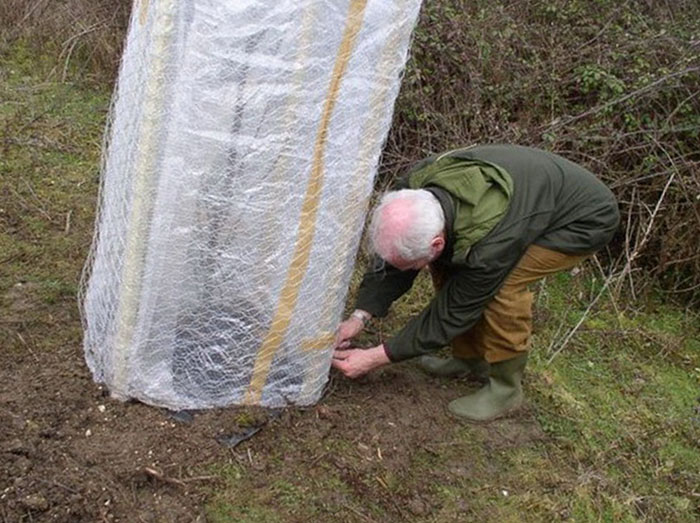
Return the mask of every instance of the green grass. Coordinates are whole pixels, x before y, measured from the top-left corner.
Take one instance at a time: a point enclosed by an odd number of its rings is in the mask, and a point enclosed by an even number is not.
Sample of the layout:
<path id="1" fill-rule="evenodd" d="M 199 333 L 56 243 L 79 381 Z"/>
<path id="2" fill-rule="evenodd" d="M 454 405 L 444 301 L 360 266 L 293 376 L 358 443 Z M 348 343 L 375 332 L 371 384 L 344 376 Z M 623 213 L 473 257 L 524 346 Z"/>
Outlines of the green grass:
<path id="1" fill-rule="evenodd" d="M 207 513 L 210 520 L 214 522 L 240 521 L 245 522 L 270 522 L 285 521 L 279 513 L 283 510 L 293 510 L 299 503 L 303 496 L 303 490 L 286 480 L 277 480 L 266 486 L 264 493 L 251 499 L 250 492 L 245 486 L 255 483 L 256 478 L 243 468 L 239 466 L 228 466 L 219 468 L 218 473 L 225 480 L 227 486 L 222 493 L 214 497 L 209 505 Z"/>
<path id="2" fill-rule="evenodd" d="M 562 467 L 576 466 L 579 477 L 588 475 L 586 488 L 574 490 L 572 514 L 576 520 L 667 519 L 692 522 L 698 515 L 691 510 L 679 511 L 680 506 L 697 507 L 697 496 L 700 425 L 693 417 L 700 390 L 700 382 L 693 370 L 700 360 L 696 339 L 700 336 L 698 316 L 668 305 L 656 305 L 646 312 L 630 311 L 618 317 L 610 303 L 604 303 L 593 313 L 599 321 L 589 324 L 550 365 L 546 354 L 535 351 L 531 371 L 531 398 L 538 408 L 538 418 L 543 428 L 559 442 L 553 455 Z M 548 287 L 554 303 L 571 290 L 571 281 L 561 288 L 558 281 Z M 538 336 L 540 345 L 546 345 L 551 331 L 543 324 Z M 675 460 L 669 457 L 675 451 L 685 457 Z M 561 305 L 551 311 L 556 314 L 562 310 Z M 571 462 L 572 453 L 577 459 Z"/>
<path id="3" fill-rule="evenodd" d="M 2 185 L 0 200 L 0 296 L 12 295 L 14 302 L 22 310 L 10 313 L 10 320 L 19 321 L 38 350 L 50 350 L 57 343 L 80 342 L 80 328 L 66 321 L 77 317 L 76 297 L 81 269 L 87 252 L 93 226 L 101 140 L 110 94 L 107 89 L 97 90 L 78 85 L 48 81 L 52 66 L 49 58 L 31 52 L 22 44 L 16 45 L 0 56 L 0 178 Z M 24 342 L 15 335 L 9 335 L 9 350 L 24 350 Z M 27 283 L 32 290 L 31 298 L 22 296 L 21 283 Z M 60 309 L 60 314 L 51 313 L 52 308 Z M 43 335 L 49 331 L 53 332 L 53 338 Z"/>
<path id="4" fill-rule="evenodd" d="M 23 60 L 21 46 L 16 56 L 5 56 L 0 62 L 4 73 L 0 86 L 3 102 L 0 106 L 0 127 L 3 136 L 0 175 L 9 182 L 3 195 L 3 221 L 14 220 L 10 225 L 14 233 L 25 241 L 13 247 L 31 249 L 38 254 L 48 255 L 52 252 L 64 252 L 72 246 L 70 232 L 92 226 L 91 219 L 94 212 L 95 194 L 102 132 L 110 95 L 107 90 L 97 91 L 74 85 L 40 81 L 45 71 L 41 66 L 30 77 L 24 66 L 15 67 L 16 60 Z M 58 236 L 40 246 L 38 241 L 42 236 L 62 232 L 66 237 Z M 70 227 L 66 222 L 68 212 L 71 212 Z M 10 248 L 14 246 L 6 243 L 3 247 Z M 56 258 L 58 263 L 66 260 Z"/>

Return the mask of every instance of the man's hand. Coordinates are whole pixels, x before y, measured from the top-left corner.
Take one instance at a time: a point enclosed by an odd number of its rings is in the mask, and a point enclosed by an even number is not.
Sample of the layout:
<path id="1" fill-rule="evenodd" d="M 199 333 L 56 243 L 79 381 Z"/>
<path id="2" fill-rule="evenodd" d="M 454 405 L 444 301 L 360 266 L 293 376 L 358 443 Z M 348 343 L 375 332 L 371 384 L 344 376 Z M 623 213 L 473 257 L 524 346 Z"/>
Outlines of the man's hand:
<path id="1" fill-rule="evenodd" d="M 385 351 L 383 344 L 375 347 L 367 349 L 359 349 L 353 348 L 345 350 L 339 349 L 335 350 L 333 355 L 332 366 L 341 371 L 347 378 L 357 378 L 378 367 L 390 363 Z"/>
<path id="2" fill-rule="evenodd" d="M 360 315 L 354 313 L 350 317 L 341 323 L 338 328 L 335 341 L 334 348 L 339 349 L 337 348 L 344 349 L 350 347 L 350 340 L 353 338 L 363 330 L 365 322 Z M 368 313 L 363 313 L 368 316 Z"/>

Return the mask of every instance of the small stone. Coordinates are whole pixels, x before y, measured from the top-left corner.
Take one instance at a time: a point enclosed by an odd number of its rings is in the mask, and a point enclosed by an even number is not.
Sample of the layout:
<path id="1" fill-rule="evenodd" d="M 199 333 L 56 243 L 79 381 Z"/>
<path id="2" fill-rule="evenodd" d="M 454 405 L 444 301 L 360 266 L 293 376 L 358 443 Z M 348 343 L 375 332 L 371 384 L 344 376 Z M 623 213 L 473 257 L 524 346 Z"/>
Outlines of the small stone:
<path id="1" fill-rule="evenodd" d="M 89 437 L 93 434 L 92 433 L 91 429 L 87 429 L 85 433 L 86 438 L 87 437 Z"/>
<path id="2" fill-rule="evenodd" d="M 414 498 L 408 501 L 408 508 L 414 515 L 419 516 L 423 516 L 429 514 L 429 507 L 427 507 L 424 501 L 418 498 Z"/>
<path id="3" fill-rule="evenodd" d="M 98 405 L 97 409 L 98 409 L 99 412 L 104 413 L 106 410 L 106 406 L 104 405 Z"/>
<path id="4" fill-rule="evenodd" d="M 176 421 L 181 423 L 188 424 L 192 423 L 194 419 L 193 411 L 181 410 L 179 411 L 167 411 L 169 416 Z M 171 426 L 175 426 L 174 424 Z"/>
<path id="5" fill-rule="evenodd" d="M 324 405 L 321 405 L 317 407 L 317 414 L 319 418 L 324 419 L 329 419 L 333 417 L 333 413 L 330 408 Z"/>
<path id="6" fill-rule="evenodd" d="M 39 436 L 46 439 L 52 439 L 57 438 L 58 434 L 58 431 L 50 427 L 45 427 L 47 428 L 43 428 L 39 433 Z"/>
<path id="7" fill-rule="evenodd" d="M 28 458 L 24 456 L 20 456 L 20 457 L 16 459 L 15 464 L 16 470 L 17 468 L 18 473 L 23 475 L 27 473 L 31 469 L 32 463 Z"/>
<path id="8" fill-rule="evenodd" d="M 27 496 L 21 500 L 22 505 L 31 510 L 38 511 L 42 512 L 48 510 L 49 506 L 48 501 L 44 497 L 39 494 L 32 494 Z"/>

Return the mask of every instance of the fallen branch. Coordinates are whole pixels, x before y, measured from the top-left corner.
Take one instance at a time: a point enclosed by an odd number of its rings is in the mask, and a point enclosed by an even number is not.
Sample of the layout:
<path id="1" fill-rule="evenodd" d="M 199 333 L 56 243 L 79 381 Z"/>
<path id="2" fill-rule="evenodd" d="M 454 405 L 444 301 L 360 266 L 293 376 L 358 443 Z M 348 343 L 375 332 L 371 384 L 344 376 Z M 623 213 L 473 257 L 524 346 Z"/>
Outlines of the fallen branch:
<path id="1" fill-rule="evenodd" d="M 630 254 L 627 242 L 625 248 L 627 256 L 627 260 L 620 276 L 620 283 L 626 275 L 631 275 L 632 265 L 648 241 L 656 218 L 670 186 L 674 180 L 678 172 L 671 158 L 673 169 L 662 191 L 660 196 L 655 205 L 652 211 L 647 210 L 650 214 L 649 220 L 640 240 L 636 242 L 633 250 Z M 627 235 L 629 232 L 630 225 L 628 222 Z M 632 288 L 633 296 L 635 290 Z"/>
<path id="2" fill-rule="evenodd" d="M 168 484 L 171 484 L 181 486 L 185 486 L 185 483 L 181 480 L 174 478 L 169 477 L 154 469 L 149 467 L 143 467 L 143 473 L 147 476 Z"/>
<path id="3" fill-rule="evenodd" d="M 617 277 L 622 277 L 623 275 L 610 274 L 606 280 L 602 288 L 588 306 L 574 327 L 567 334 L 559 346 L 553 353 L 547 361 L 547 365 L 551 364 L 555 357 L 565 348 L 588 316 L 588 315 L 602 295 L 606 292 L 612 281 Z"/>
<path id="4" fill-rule="evenodd" d="M 167 476 L 155 469 L 150 467 L 144 467 L 142 471 L 146 476 L 150 477 L 162 482 L 179 486 L 186 486 L 187 483 L 199 481 L 205 481 L 218 480 L 217 476 L 210 475 L 204 476 L 195 476 L 179 479 L 181 478 L 174 478 Z"/>

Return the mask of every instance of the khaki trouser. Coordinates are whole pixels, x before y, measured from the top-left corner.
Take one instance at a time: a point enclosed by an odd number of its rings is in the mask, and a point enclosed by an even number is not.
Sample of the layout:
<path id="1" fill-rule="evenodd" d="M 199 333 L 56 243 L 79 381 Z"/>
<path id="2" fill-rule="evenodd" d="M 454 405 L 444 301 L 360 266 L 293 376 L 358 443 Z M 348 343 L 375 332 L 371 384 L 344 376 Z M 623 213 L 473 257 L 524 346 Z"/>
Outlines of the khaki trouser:
<path id="1" fill-rule="evenodd" d="M 502 287 L 485 309 L 483 315 L 470 330 L 452 340 L 451 345 L 454 356 L 463 359 L 482 358 L 491 363 L 507 360 L 528 351 L 532 327 L 532 311 L 533 293 L 528 290 L 528 285 L 549 275 L 571 268 L 591 255 L 568 255 L 535 245 L 531 245 L 516 266 L 507 277 Z M 439 273 L 431 266 L 431 272 L 436 289 L 440 289 L 448 274 Z"/>

